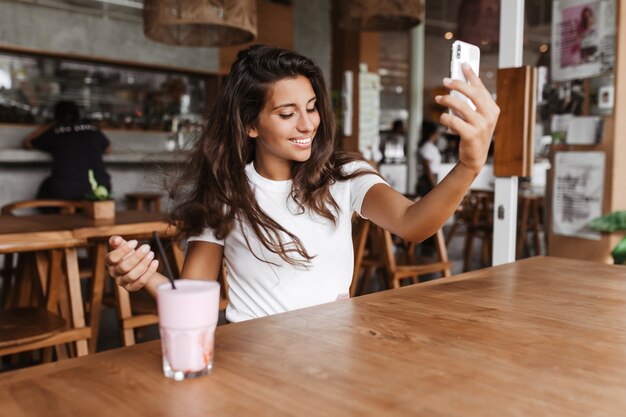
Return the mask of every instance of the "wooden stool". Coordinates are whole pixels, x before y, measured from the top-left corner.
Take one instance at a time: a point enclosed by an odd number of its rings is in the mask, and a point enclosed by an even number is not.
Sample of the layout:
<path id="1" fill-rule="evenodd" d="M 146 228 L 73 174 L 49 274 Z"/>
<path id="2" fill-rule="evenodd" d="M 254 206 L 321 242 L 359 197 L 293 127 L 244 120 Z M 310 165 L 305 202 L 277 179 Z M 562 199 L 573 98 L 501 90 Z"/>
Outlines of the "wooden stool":
<path id="1" fill-rule="evenodd" d="M 158 193 L 147 193 L 137 192 L 135 193 L 127 193 L 126 198 L 128 202 L 128 208 L 131 209 L 142 210 L 156 212 L 161 212 L 161 202 L 162 194 Z"/>
<path id="2" fill-rule="evenodd" d="M 532 248 L 535 257 L 542 253 L 541 245 L 541 233 L 543 233 L 543 222 L 540 215 L 540 210 L 542 210 L 544 198 L 542 195 L 528 194 L 520 194 L 519 199 L 520 213 L 518 239 L 516 250 L 516 259 L 522 258 L 524 254 L 524 250 L 528 245 L 529 253 Z M 529 228 L 532 233 L 534 238 L 534 245 L 528 244 L 527 235 Z"/>

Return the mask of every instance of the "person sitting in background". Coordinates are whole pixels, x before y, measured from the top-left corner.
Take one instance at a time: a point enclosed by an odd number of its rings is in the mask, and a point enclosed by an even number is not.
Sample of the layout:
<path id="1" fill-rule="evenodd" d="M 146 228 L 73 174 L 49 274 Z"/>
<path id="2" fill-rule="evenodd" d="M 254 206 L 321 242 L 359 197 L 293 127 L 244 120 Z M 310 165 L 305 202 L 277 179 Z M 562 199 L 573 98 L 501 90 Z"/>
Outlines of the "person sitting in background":
<path id="1" fill-rule="evenodd" d="M 429 120 L 424 120 L 422 126 L 422 135 L 419 150 L 419 154 L 422 164 L 422 173 L 418 180 L 417 189 L 417 195 L 424 196 L 434 188 L 437 183 L 437 173 L 441 165 L 442 157 L 440 152 L 436 144 L 439 138 L 439 128 L 437 124 Z"/>
<path id="2" fill-rule="evenodd" d="M 110 152 L 110 143 L 106 136 L 94 125 L 80 120 L 78 105 L 71 101 L 58 101 L 54 109 L 54 123 L 42 126 L 23 139 L 23 147 L 27 149 L 38 149 L 49 153 L 53 156 L 52 172 L 42 183 L 37 192 L 36 199 L 45 199 L 82 200 L 92 190 L 88 178 L 88 171 L 93 170 L 96 181 L 110 191 L 111 187 L 110 177 L 105 168 L 102 154 Z"/>
<path id="3" fill-rule="evenodd" d="M 381 152 L 383 156 L 383 163 L 400 163 L 405 161 L 406 141 L 406 134 L 403 121 L 401 120 L 395 120 L 392 125 L 392 129 L 387 137 L 381 143 Z"/>

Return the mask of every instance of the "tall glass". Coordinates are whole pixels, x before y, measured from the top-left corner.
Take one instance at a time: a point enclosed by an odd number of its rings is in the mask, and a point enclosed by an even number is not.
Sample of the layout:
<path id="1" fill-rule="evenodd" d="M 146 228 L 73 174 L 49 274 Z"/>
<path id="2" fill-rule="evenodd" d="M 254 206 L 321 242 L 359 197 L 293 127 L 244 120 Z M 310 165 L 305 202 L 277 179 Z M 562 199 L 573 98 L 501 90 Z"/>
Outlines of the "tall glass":
<path id="1" fill-rule="evenodd" d="M 196 280 L 176 280 L 176 290 L 169 283 L 160 285 L 157 289 L 157 302 L 161 339 L 164 376 L 178 381 L 210 374 L 213 365 L 214 343 L 214 335 L 218 320 L 220 286 L 216 281 Z"/>

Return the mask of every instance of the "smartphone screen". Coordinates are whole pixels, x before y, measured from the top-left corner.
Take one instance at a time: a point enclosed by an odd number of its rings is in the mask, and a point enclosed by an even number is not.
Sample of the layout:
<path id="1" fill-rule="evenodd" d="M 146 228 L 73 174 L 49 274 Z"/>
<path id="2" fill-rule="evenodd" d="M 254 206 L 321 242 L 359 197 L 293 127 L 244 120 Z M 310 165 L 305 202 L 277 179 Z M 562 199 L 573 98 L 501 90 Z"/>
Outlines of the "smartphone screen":
<path id="1" fill-rule="evenodd" d="M 455 41 L 452 45 L 450 71 L 450 78 L 467 82 L 467 80 L 462 70 L 461 64 L 468 63 L 476 75 L 479 75 L 480 50 L 477 46 L 461 41 Z M 452 89 L 451 94 L 462 99 L 467 101 L 471 108 L 475 110 L 476 108 L 472 102 L 464 95 Z"/>

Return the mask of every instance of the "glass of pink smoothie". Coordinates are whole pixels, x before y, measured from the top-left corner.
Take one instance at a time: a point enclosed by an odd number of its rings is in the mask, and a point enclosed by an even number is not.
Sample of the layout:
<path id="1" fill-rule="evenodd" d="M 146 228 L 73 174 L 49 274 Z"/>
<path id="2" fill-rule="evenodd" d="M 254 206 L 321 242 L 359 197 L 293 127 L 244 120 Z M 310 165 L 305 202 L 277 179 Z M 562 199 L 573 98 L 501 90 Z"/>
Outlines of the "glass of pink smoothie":
<path id="1" fill-rule="evenodd" d="M 163 360 L 163 371 L 165 376 L 178 381 L 209 374 L 212 368 L 214 351 L 214 335 L 218 320 L 220 285 L 214 281 L 181 279 L 175 281 L 177 289 L 173 289 L 170 283 L 160 285 L 157 289 L 157 301 Z"/>

